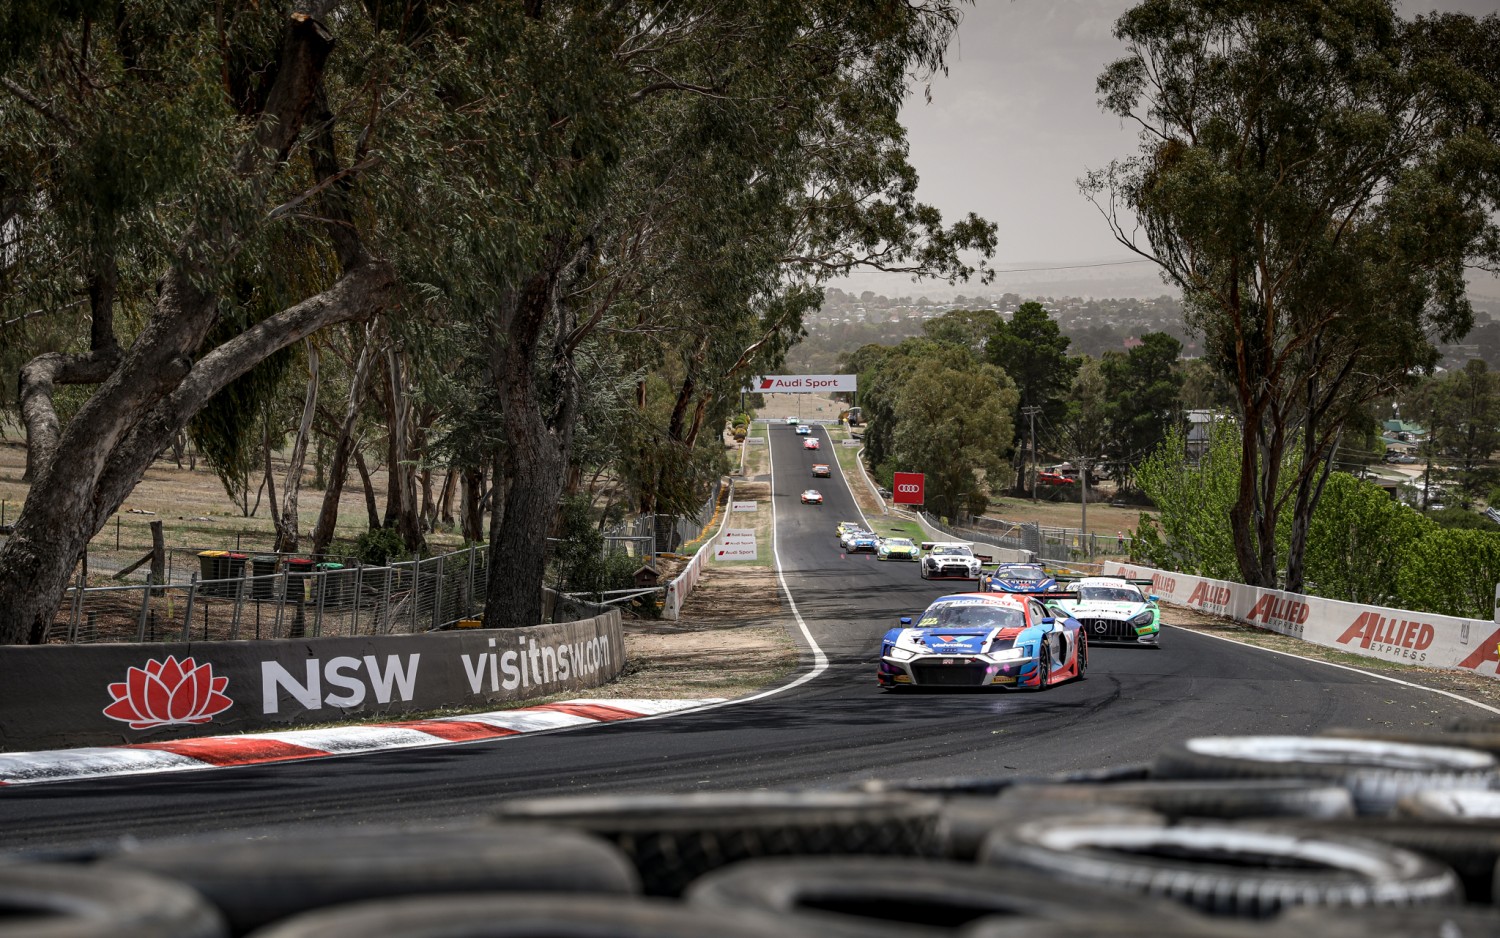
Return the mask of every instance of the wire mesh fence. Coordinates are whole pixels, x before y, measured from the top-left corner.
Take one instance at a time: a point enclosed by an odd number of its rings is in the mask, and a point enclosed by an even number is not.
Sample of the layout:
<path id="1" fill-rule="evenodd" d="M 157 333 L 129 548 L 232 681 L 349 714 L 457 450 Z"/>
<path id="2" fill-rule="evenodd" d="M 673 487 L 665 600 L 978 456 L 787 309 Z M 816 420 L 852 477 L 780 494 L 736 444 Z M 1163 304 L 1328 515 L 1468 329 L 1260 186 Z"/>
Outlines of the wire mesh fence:
<path id="1" fill-rule="evenodd" d="M 1071 563 L 1091 561 L 1104 556 L 1128 556 L 1131 539 L 1119 534 L 1112 536 L 1072 529 L 1048 527 L 1030 522 L 1014 522 L 975 516 L 970 517 L 967 524 L 946 523 L 925 512 L 923 516 L 929 525 L 961 539 L 1010 549 L 1026 551 L 1041 561 Z"/>
<path id="2" fill-rule="evenodd" d="M 408 634 L 444 628 L 478 613 L 484 605 L 488 573 L 487 548 L 474 547 L 431 558 L 381 566 L 269 554 L 248 556 L 220 550 L 186 581 L 88 588 L 70 587 L 46 635 L 48 643 L 255 640 L 253 639 Z"/>

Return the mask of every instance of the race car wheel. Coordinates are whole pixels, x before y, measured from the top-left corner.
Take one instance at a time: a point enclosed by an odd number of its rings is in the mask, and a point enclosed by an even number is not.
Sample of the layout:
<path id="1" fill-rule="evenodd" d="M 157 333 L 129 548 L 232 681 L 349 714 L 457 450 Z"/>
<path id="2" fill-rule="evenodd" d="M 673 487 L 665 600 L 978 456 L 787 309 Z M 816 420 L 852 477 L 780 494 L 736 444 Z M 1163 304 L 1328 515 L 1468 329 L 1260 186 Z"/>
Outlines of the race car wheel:
<path id="1" fill-rule="evenodd" d="M 1120 894 L 1058 889 L 1057 880 L 1019 871 L 940 861 L 876 857 L 845 858 L 753 860 L 707 875 L 692 885 L 684 897 L 691 906 L 717 911 L 731 918 L 746 910 L 792 916 L 819 923 L 821 933 L 831 937 L 912 935 L 912 926 L 955 929 L 986 916 L 1024 917 L 1030 920 L 1066 920 L 1109 915 L 1169 922 L 1187 915 L 1167 903 Z"/>
<path id="2" fill-rule="evenodd" d="M 1049 645 L 1042 644 L 1038 660 L 1038 679 L 1034 690 L 1039 691 L 1047 689 L 1051 682 L 1051 657 Z"/>
<path id="3" fill-rule="evenodd" d="M 926 563 L 924 563 L 920 565 L 920 575 L 923 580 L 929 579 L 929 575 Z"/>
<path id="4" fill-rule="evenodd" d="M 141 872 L 72 865 L 0 861 L 0 934 L 54 938 L 221 938 L 229 933 L 222 918 L 204 898 L 184 884 Z"/>
<path id="5" fill-rule="evenodd" d="M 1173 899 L 1211 914 L 1264 919 L 1292 906 L 1410 905 L 1462 901 L 1458 875 L 1435 859 L 1370 840 L 1253 829 L 1226 824 L 1180 825 L 1077 822 L 1051 817 L 992 834 L 981 849 L 980 863 L 1045 872 L 1082 886 L 1106 886 Z"/>
<path id="6" fill-rule="evenodd" d="M 1011 786 L 998 795 L 1001 803 L 1090 807 L 1109 805 L 1151 810 L 1173 819 L 1188 818 L 1242 819 L 1247 818 L 1352 818 L 1354 805 L 1347 790 L 1332 783 L 1286 779 L 1267 780 L 1205 780 L 1072 783 L 1027 782 Z"/>
<path id="7" fill-rule="evenodd" d="M 1195 738 L 1170 745 L 1160 752 L 1153 767 L 1156 778 L 1276 778 L 1299 777 L 1334 781 L 1349 789 L 1359 813 L 1369 815 L 1388 814 L 1402 797 L 1421 791 L 1500 787 L 1500 765 L 1491 754 L 1453 747 L 1318 737 L 1278 736 L 1220 736 Z"/>
<path id="8" fill-rule="evenodd" d="M 1077 670 L 1076 675 L 1077 679 L 1081 681 L 1085 679 L 1088 665 L 1088 657 L 1089 651 L 1087 638 L 1085 633 L 1080 628 L 1079 633 L 1079 641 L 1077 653 Z"/>
<path id="9" fill-rule="evenodd" d="M 941 804 L 938 799 L 903 793 L 734 791 L 665 795 L 520 798 L 502 803 L 495 813 L 502 821 L 545 824 L 587 831 L 615 844 L 635 862 L 647 895 L 675 896 L 700 875 L 730 863 L 758 857 L 835 854 L 936 856 L 940 848 L 939 821 Z"/>

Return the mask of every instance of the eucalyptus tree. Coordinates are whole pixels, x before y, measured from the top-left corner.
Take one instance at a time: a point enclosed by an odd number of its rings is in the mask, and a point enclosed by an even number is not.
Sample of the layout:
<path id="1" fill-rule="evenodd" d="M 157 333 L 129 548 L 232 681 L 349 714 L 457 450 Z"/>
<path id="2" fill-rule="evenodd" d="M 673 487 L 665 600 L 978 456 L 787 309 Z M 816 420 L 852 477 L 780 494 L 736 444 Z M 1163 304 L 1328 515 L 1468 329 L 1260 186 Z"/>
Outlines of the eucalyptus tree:
<path id="1" fill-rule="evenodd" d="M 1166 279 L 1183 288 L 1189 324 L 1204 335 L 1208 358 L 1233 386 L 1242 444 L 1236 497 L 1229 514 L 1240 577 L 1252 585 L 1275 586 L 1284 561 L 1286 589 L 1300 590 L 1308 524 L 1324 485 L 1346 416 L 1436 364 L 1435 343 L 1463 334 L 1473 322 L 1462 275 L 1466 264 L 1500 266 L 1500 231 L 1492 215 L 1500 201 L 1500 19 L 1445 15 L 1401 21 L 1388 0 L 1146 0 L 1122 16 L 1115 28 L 1128 53 L 1101 74 L 1101 106 L 1140 127 L 1140 153 L 1090 175 L 1082 182 L 1123 244 L 1158 263 Z M 1278 526 L 1289 513 L 1290 537 L 1283 543 Z M 1288 468 L 1283 457 L 1300 447 L 1300 459 Z"/>
<path id="2" fill-rule="evenodd" d="M 1131 480 L 1132 467 L 1160 446 L 1170 428 L 1182 423 L 1181 393 L 1184 380 L 1175 367 L 1182 348 L 1180 342 L 1166 333 L 1147 333 L 1141 337 L 1141 343 L 1124 353 L 1107 353 L 1101 361 L 1102 376 L 1108 391 L 1110 404 L 1108 449 L 1112 458 L 1116 480 L 1125 488 Z"/>

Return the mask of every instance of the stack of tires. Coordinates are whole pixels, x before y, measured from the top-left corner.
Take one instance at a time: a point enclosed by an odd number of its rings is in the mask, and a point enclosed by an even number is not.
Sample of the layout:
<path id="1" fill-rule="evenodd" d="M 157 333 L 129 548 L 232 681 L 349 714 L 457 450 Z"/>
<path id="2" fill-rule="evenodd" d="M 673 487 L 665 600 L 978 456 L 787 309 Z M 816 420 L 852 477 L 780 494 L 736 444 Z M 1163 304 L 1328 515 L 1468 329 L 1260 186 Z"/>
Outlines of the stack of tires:
<path id="1" fill-rule="evenodd" d="M 486 819 L 447 829 L 328 829 L 154 842 L 67 863 L 0 859 L 0 936 L 255 936 L 259 938 L 585 938 L 951 936 L 970 938 L 1083 938 L 1087 936 L 1387 936 L 1447 938 L 1500 935 L 1496 880 L 1500 841 L 1500 727 L 1485 724 L 1437 738 L 1375 738 L 1347 731 L 1319 737 L 1207 737 L 1167 746 L 1151 764 L 1064 776 L 865 783 L 856 790 L 534 798 L 505 801 Z"/>

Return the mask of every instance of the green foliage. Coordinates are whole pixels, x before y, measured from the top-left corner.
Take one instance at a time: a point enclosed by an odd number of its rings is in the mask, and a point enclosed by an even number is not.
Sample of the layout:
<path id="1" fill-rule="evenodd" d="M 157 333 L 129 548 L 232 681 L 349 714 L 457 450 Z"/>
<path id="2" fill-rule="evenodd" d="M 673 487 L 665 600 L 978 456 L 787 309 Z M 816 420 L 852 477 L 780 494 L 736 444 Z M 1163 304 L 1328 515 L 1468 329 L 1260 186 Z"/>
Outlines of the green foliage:
<path id="1" fill-rule="evenodd" d="M 948 365 L 919 367 L 901 387 L 894 410 L 893 468 L 926 473 L 926 508 L 950 518 L 982 514 L 988 503 L 988 492 L 1003 488 L 1009 481 L 1005 458 L 1009 450 L 1017 392 L 1007 377 L 994 366 L 969 363 L 965 368 Z"/>
<path id="2" fill-rule="evenodd" d="M 1433 524 L 1374 484 L 1359 480 L 1346 473 L 1331 473 L 1310 524 L 1306 562 L 1306 576 L 1309 591 L 1328 598 L 1359 603 L 1384 604 L 1394 601 L 1400 574 L 1412 544 L 1433 530 Z"/>
<path id="3" fill-rule="evenodd" d="M 1070 340 L 1061 334 L 1057 323 L 1039 302 L 1029 301 L 1019 307 L 1009 322 L 997 321 L 986 342 L 985 351 L 986 360 L 1002 369 L 1013 381 L 1020 396 L 1020 406 L 1041 406 L 1043 419 L 1054 421 L 1061 419 L 1066 408 L 1065 397 L 1078 368 L 1078 360 L 1067 357 Z"/>
<path id="4" fill-rule="evenodd" d="M 371 566 L 385 566 L 406 556 L 406 546 L 400 533 L 396 528 L 383 527 L 365 531 L 357 538 L 354 551 L 355 555 L 363 564 Z"/>
<path id="5" fill-rule="evenodd" d="M 1147 333 L 1141 337 L 1141 344 L 1123 354 L 1107 353 L 1101 363 L 1102 378 L 1109 398 L 1109 432 L 1108 449 L 1115 477 L 1125 487 L 1129 487 L 1131 467 L 1162 444 L 1169 429 L 1182 423 L 1181 398 L 1183 379 L 1175 367 L 1182 348 L 1180 341 L 1164 333 Z"/>
<path id="6" fill-rule="evenodd" d="M 1137 468 L 1137 480 L 1143 492 L 1158 506 L 1159 514 L 1153 526 L 1141 526 L 1139 543 L 1133 545 L 1132 556 L 1152 566 L 1226 580 L 1238 580 L 1238 568 L 1226 515 L 1235 498 L 1238 481 L 1239 436 L 1237 430 L 1229 421 L 1212 424 L 1208 449 L 1196 467 L 1187 460 L 1185 436 L 1180 428 L 1172 428 L 1163 444 Z"/>
<path id="7" fill-rule="evenodd" d="M 1500 536 L 1500 528 L 1485 515 L 1462 507 L 1453 506 L 1426 513 L 1425 517 L 1440 528 L 1451 530 L 1472 530 L 1491 533 Z"/>
<path id="8" fill-rule="evenodd" d="M 1436 528 L 1426 531 L 1407 548 L 1396 582 L 1401 607 L 1488 621 L 1493 615 L 1494 587 L 1500 580 L 1500 533 Z"/>

